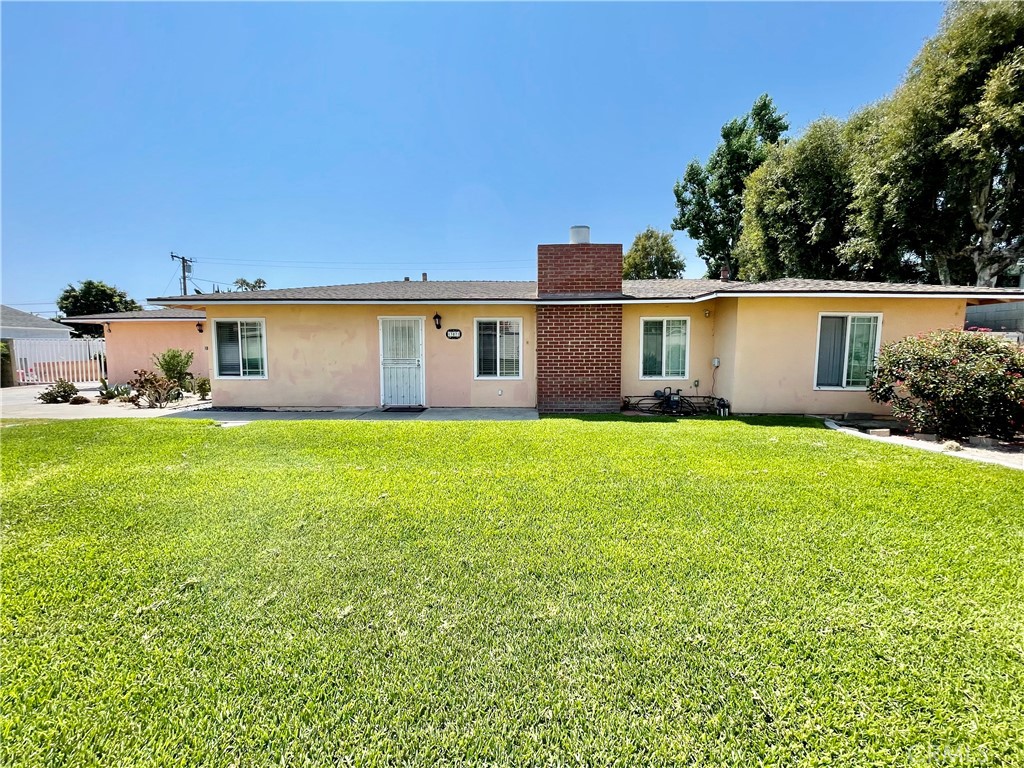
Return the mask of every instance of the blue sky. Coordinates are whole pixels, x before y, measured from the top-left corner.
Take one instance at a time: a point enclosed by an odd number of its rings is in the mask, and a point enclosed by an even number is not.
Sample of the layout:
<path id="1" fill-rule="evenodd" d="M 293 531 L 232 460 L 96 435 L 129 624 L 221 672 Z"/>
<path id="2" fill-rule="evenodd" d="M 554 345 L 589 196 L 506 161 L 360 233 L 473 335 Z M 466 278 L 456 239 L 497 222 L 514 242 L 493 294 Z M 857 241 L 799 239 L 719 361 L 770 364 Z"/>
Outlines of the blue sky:
<path id="1" fill-rule="evenodd" d="M 95 278 L 117 285 L 138 300 L 178 292 L 170 251 L 195 259 L 195 284 L 206 291 L 242 276 L 282 287 L 396 279 L 426 271 L 435 279 L 534 279 L 536 243 L 566 241 L 570 224 L 590 224 L 594 241 L 629 243 L 648 224 L 667 230 L 675 212 L 672 188 L 690 158 L 704 159 L 717 143 L 721 123 L 745 112 L 760 93 L 769 92 L 797 130 L 822 114 L 842 117 L 893 90 L 924 40 L 935 32 L 943 10 L 939 3 L 630 4 L 6 4 L 2 8 L 2 303 L 46 313 L 66 283 Z M 704 274 L 691 242 L 676 235 L 690 278 Z"/>

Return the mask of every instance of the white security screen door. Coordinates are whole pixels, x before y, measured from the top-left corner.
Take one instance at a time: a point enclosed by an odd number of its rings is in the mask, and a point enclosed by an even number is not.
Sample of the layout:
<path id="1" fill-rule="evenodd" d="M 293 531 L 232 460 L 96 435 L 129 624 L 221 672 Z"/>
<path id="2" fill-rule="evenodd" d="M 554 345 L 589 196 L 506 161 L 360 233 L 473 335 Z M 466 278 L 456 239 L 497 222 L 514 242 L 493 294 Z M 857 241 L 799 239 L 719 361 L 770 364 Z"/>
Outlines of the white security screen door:
<path id="1" fill-rule="evenodd" d="M 381 317 L 380 322 L 381 381 L 381 404 L 385 406 L 424 405 L 423 336 L 423 319 L 416 317 Z"/>

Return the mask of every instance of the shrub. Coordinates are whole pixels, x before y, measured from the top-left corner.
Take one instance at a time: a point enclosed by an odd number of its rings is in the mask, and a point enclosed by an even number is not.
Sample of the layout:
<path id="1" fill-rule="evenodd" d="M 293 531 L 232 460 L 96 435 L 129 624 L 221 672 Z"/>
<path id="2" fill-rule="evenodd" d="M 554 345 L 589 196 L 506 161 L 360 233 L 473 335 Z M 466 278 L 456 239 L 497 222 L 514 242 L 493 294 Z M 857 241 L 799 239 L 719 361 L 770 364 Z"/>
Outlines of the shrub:
<path id="1" fill-rule="evenodd" d="M 203 401 L 209 397 L 211 390 L 211 383 L 209 378 L 205 377 L 199 377 L 195 382 L 195 391 Z"/>
<path id="2" fill-rule="evenodd" d="M 174 381 L 144 369 L 134 370 L 136 378 L 128 382 L 134 393 L 127 400 L 139 408 L 164 408 L 168 402 L 180 398 L 181 392 L 179 385 Z"/>
<path id="3" fill-rule="evenodd" d="M 47 389 L 37 395 L 37 399 L 46 404 L 67 403 L 79 392 L 76 386 L 70 382 L 59 377 L 56 382 Z"/>
<path id="4" fill-rule="evenodd" d="M 180 389 L 185 389 L 187 381 L 192 375 L 188 370 L 194 359 L 194 352 L 171 348 L 159 355 L 153 355 L 153 361 L 165 378 L 176 383 Z"/>
<path id="5" fill-rule="evenodd" d="M 79 394 L 77 394 L 70 399 L 69 402 L 72 405 L 76 405 L 85 404 L 91 402 L 89 397 Z"/>
<path id="6" fill-rule="evenodd" d="M 119 398 L 123 396 L 129 396 L 131 393 L 131 388 L 126 384 L 119 384 L 109 385 L 105 378 L 100 378 L 99 395 L 100 399 L 110 400 Z"/>
<path id="7" fill-rule="evenodd" d="M 867 390 L 872 400 L 891 405 L 894 415 L 911 423 L 917 431 L 934 432 L 944 437 L 961 438 L 984 434 L 1008 440 L 1024 428 L 1024 350 L 1002 339 L 958 330 L 942 330 L 903 339 L 883 346 Z"/>

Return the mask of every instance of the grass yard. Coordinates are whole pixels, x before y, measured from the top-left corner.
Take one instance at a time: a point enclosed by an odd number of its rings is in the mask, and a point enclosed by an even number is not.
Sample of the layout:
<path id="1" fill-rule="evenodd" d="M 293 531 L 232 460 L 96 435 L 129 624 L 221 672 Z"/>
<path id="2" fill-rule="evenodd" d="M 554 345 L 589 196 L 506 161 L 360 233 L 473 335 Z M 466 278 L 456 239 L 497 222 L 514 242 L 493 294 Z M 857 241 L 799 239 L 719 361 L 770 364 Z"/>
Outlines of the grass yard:
<path id="1" fill-rule="evenodd" d="M 264 422 L 227 430 L 202 422 L 163 420 L 14 424 L 1 429 L 3 482 L 0 761 L 6 765 L 880 765 L 1022 765 L 1024 757 L 1024 473 L 850 438 L 799 419 L 676 422 L 557 419 L 518 423 Z"/>

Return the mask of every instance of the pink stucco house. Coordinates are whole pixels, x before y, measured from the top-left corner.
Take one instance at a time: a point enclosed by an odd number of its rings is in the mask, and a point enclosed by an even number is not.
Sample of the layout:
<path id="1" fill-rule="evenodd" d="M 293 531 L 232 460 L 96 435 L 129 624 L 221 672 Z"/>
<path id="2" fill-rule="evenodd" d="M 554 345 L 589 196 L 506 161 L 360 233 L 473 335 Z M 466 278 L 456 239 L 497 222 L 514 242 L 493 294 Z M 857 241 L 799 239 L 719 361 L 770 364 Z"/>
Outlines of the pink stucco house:
<path id="1" fill-rule="evenodd" d="M 209 376 L 210 342 L 206 333 L 205 313 L 201 310 L 170 308 L 77 316 L 64 319 L 66 324 L 101 325 L 106 342 L 107 378 L 110 383 L 125 383 L 131 379 L 135 369 L 154 370 L 153 356 L 172 348 L 194 352 L 194 361 L 190 370 L 198 377 Z"/>
<path id="2" fill-rule="evenodd" d="M 783 279 L 759 284 L 724 280 L 622 280 L 622 245 L 589 243 L 589 227 L 574 228 L 570 243 L 537 246 L 537 281 L 401 281 L 157 298 L 152 303 L 204 313 L 209 332 L 202 337 L 212 374 L 214 406 L 335 408 L 348 406 L 507 407 L 538 408 L 542 413 L 618 411 L 624 396 L 648 394 L 664 387 L 729 399 L 736 413 L 808 413 L 879 412 L 865 392 L 866 378 L 881 343 L 936 328 L 962 328 L 967 304 L 1024 300 L 1024 290 L 948 286 Z"/>

